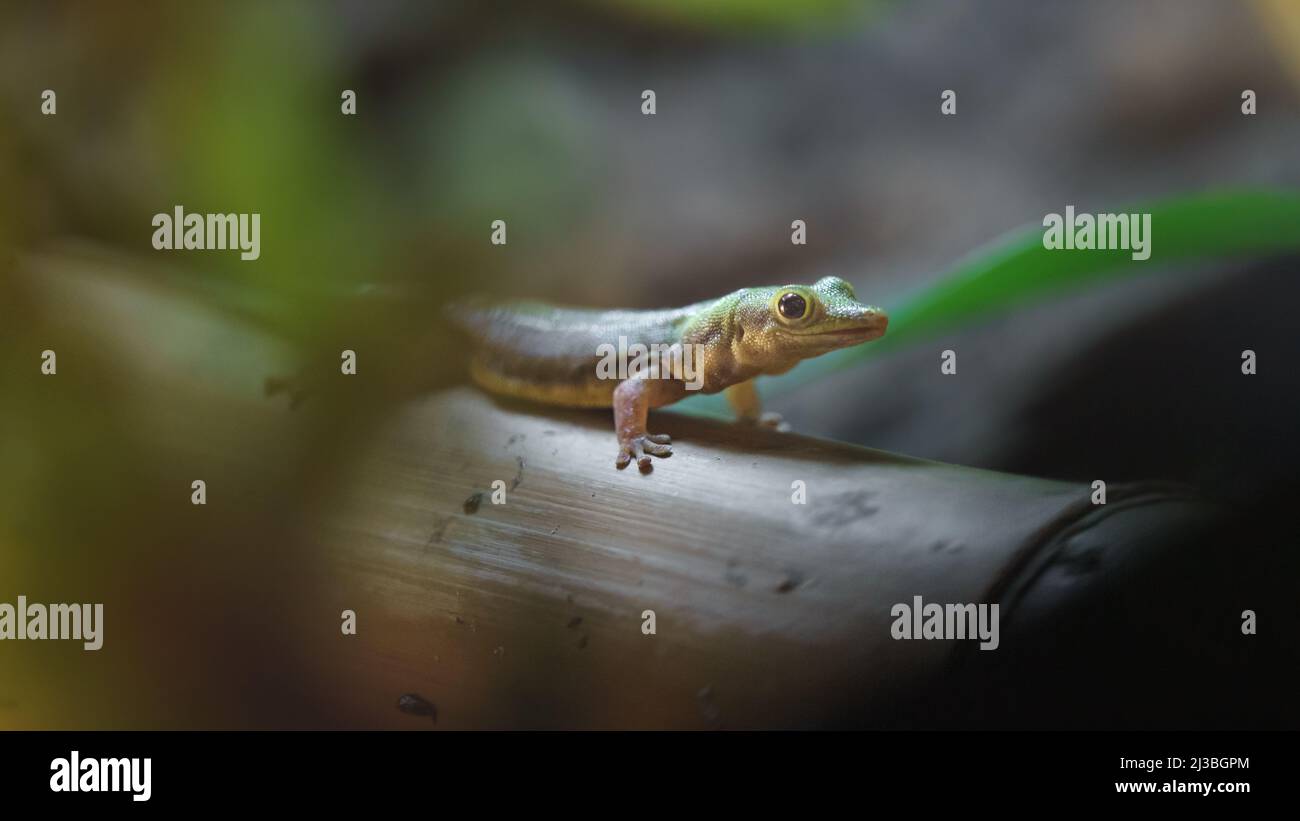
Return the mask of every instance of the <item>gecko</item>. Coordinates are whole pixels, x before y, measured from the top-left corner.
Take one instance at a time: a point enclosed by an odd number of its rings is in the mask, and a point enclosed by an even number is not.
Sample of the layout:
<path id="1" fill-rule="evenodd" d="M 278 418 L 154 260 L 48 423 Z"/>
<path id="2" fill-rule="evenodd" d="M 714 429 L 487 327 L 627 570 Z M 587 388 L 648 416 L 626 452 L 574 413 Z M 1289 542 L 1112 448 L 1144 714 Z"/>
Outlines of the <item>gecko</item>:
<path id="1" fill-rule="evenodd" d="M 658 310 L 604 310 L 564 307 L 529 301 L 494 301 L 476 296 L 452 303 L 445 309 L 449 320 L 469 336 L 472 348 L 469 366 L 471 379 L 490 393 L 558 406 L 612 408 L 618 445 L 615 467 L 623 469 L 635 460 L 642 472 L 652 471 L 652 458 L 672 455 L 671 437 L 647 431 L 648 411 L 677 402 L 695 391 L 710 395 L 723 391 L 740 422 L 770 426 L 780 425 L 780 416 L 763 413 L 754 381 L 757 376 L 784 374 L 802 360 L 882 337 L 889 319 L 881 308 L 859 302 L 850 283 L 830 275 L 812 284 L 752 287 L 681 308 Z M 677 353 L 677 357 L 650 358 L 649 366 L 621 380 L 600 369 L 601 351 L 620 343 L 620 339 Z"/>

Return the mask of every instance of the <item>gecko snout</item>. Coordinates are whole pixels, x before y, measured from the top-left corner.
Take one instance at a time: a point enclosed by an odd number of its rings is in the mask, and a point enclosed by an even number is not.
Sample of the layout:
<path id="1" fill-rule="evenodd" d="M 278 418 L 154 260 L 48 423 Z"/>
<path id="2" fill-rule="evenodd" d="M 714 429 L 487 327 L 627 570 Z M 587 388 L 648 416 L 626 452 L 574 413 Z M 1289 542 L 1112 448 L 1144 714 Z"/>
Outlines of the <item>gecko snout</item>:
<path id="1" fill-rule="evenodd" d="M 876 336 L 883 335 L 888 326 L 889 318 L 885 310 L 877 306 L 864 306 L 852 317 L 856 325 L 862 330 L 871 332 Z"/>

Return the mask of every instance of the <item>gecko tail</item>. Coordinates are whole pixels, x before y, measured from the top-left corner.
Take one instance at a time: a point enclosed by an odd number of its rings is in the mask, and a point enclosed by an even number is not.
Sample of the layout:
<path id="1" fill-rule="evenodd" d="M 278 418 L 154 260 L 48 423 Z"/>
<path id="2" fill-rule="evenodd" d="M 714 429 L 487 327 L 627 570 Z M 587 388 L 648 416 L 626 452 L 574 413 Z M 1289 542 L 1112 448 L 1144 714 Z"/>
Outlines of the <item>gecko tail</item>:
<path id="1" fill-rule="evenodd" d="M 475 293 L 453 299 L 443 306 L 442 313 L 448 323 L 474 339 L 481 339 L 487 331 L 493 309 L 503 305 L 502 300 L 480 293 Z"/>

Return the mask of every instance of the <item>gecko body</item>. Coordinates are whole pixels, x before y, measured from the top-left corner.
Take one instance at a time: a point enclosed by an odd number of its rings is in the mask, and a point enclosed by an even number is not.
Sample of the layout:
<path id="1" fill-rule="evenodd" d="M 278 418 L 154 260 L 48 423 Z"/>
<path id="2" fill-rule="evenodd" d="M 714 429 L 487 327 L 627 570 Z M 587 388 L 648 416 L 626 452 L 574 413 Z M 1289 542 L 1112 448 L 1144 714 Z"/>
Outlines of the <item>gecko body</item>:
<path id="1" fill-rule="evenodd" d="M 469 370 L 474 381 L 489 392 L 548 404 L 575 407 L 613 407 L 619 448 L 615 464 L 621 469 L 635 460 L 644 472 L 651 468 L 651 456 L 671 456 L 670 438 L 646 431 L 648 409 L 669 405 L 691 394 L 688 384 L 709 395 L 724 390 L 734 410 L 743 422 L 776 424 L 780 417 L 762 414 L 753 378 L 786 372 L 803 359 L 878 338 L 884 333 L 889 319 L 880 308 L 858 302 L 851 286 L 839 277 L 824 277 L 814 284 L 748 288 L 681 308 L 658 310 L 598 310 L 560 307 L 537 302 L 494 302 L 475 299 L 450 305 L 447 316 L 467 333 L 473 346 Z M 679 352 L 674 366 L 655 360 L 649 368 L 628 378 L 614 379 L 601 366 L 602 356 L 621 341 Z"/>

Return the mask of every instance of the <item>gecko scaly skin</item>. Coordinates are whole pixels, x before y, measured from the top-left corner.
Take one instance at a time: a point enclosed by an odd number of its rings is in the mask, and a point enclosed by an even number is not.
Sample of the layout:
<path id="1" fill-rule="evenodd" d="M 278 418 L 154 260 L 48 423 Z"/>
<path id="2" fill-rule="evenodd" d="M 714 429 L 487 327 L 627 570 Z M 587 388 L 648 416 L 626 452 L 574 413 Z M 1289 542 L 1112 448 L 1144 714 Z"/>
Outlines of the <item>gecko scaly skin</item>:
<path id="1" fill-rule="evenodd" d="M 619 447 L 615 465 L 622 469 L 635 459 L 643 472 L 651 469 L 651 456 L 671 456 L 670 437 L 648 433 L 646 426 L 648 411 L 688 397 L 690 383 L 707 395 L 724 391 L 741 421 L 768 424 L 779 423 L 779 417 L 761 414 L 753 378 L 784 373 L 802 360 L 881 337 L 889 320 L 880 308 L 860 303 L 846 280 L 826 276 L 811 286 L 791 285 L 742 289 L 717 299 L 668 310 L 596 310 L 558 307 L 536 302 L 462 302 L 448 306 L 448 317 L 470 335 L 474 348 L 469 372 L 476 383 L 490 392 L 550 404 L 574 407 L 613 407 Z M 698 374 L 655 367 L 643 374 L 620 380 L 601 377 L 602 346 L 619 346 L 620 336 L 629 344 L 676 346 L 689 352 L 685 360 L 701 364 Z"/>

